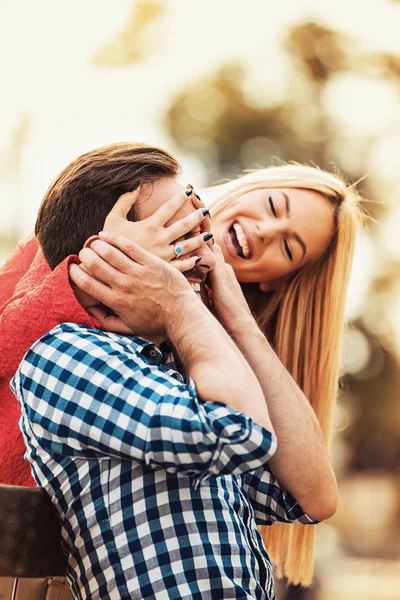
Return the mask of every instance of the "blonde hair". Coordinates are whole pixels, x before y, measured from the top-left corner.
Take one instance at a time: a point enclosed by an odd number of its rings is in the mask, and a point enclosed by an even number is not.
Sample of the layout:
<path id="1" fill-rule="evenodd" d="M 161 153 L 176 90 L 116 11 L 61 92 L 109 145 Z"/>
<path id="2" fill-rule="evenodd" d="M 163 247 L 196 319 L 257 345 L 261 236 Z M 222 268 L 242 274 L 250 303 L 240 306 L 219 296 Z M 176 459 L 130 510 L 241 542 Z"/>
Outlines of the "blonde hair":
<path id="1" fill-rule="evenodd" d="M 247 192 L 262 188 L 296 188 L 316 191 L 324 195 L 333 204 L 336 221 L 336 231 L 325 253 L 317 262 L 309 263 L 287 280 L 275 291 L 268 294 L 260 292 L 257 285 L 257 303 L 253 306 L 261 329 L 268 338 L 281 360 L 305 394 L 314 410 L 321 426 L 328 450 L 331 443 L 333 412 L 338 390 L 340 349 L 344 327 L 344 314 L 346 291 L 350 273 L 357 229 L 361 221 L 360 198 L 354 186 L 347 186 L 340 177 L 309 166 L 288 164 L 251 172 L 233 181 L 211 188 L 209 205 L 212 215 L 216 215 L 234 200 Z M 278 523 L 270 527 L 259 527 L 268 551 L 277 566 L 277 575 L 287 577 L 290 584 L 312 585 L 316 526 Z"/>

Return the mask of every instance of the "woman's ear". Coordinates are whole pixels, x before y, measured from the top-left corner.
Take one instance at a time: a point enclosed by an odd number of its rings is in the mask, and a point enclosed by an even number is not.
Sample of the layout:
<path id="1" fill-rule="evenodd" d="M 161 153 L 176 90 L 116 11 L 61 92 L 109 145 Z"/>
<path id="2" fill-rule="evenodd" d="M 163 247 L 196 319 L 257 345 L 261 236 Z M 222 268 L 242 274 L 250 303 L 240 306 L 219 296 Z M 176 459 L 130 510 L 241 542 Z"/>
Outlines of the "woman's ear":
<path id="1" fill-rule="evenodd" d="M 271 282 L 260 282 L 259 284 L 259 288 L 261 292 L 266 292 L 264 293 L 270 292 L 274 290 L 274 282 L 270 281 Z"/>

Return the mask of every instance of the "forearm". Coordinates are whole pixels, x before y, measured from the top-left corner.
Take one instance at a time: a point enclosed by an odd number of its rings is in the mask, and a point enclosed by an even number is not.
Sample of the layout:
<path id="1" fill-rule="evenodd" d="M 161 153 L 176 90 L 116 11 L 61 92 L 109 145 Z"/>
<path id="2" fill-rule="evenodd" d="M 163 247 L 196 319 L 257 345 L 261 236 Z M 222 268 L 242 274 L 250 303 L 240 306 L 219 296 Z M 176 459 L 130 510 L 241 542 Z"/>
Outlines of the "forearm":
<path id="1" fill-rule="evenodd" d="M 179 317 L 170 321 L 167 328 L 167 334 L 174 346 L 189 376 L 193 378 L 200 398 L 204 401 L 220 402 L 229 405 L 254 419 L 261 425 L 273 433 L 273 429 L 263 391 L 257 378 L 241 352 L 236 346 L 222 327 L 203 304 L 199 302 L 196 307 L 193 302 L 179 307 Z"/>
<path id="2" fill-rule="evenodd" d="M 270 415 L 279 443 L 277 451 L 268 464 L 278 480 L 298 501 L 305 511 L 318 520 L 322 520 L 335 511 L 337 496 L 336 479 L 326 449 L 320 426 L 311 406 L 301 390 L 275 354 L 265 337 L 254 322 L 249 321 L 246 326 L 233 333 L 233 338 L 257 377 L 263 391 Z"/>

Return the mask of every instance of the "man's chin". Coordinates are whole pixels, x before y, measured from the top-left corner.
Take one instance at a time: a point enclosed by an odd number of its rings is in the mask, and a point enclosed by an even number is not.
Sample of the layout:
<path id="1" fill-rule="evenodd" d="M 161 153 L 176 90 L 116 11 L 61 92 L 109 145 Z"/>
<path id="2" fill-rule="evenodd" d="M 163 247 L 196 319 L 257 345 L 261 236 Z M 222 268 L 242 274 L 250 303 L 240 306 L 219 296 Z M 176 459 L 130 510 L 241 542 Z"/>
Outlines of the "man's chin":
<path id="1" fill-rule="evenodd" d="M 192 288 L 200 300 L 209 308 L 211 308 L 209 297 L 205 283 L 208 274 L 204 270 L 197 267 L 190 270 L 183 273 L 186 278 L 190 284 Z"/>

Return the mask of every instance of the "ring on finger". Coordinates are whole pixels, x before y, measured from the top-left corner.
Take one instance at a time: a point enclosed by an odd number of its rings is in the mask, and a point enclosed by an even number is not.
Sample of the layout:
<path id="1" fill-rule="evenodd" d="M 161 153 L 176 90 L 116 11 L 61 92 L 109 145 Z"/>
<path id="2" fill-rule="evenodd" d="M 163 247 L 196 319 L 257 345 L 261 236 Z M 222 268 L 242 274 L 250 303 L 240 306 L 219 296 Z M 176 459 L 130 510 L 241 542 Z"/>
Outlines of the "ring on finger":
<path id="1" fill-rule="evenodd" d="M 178 244 L 174 244 L 174 250 L 176 259 L 177 258 L 183 254 L 183 247 Z"/>

